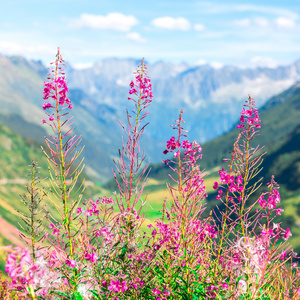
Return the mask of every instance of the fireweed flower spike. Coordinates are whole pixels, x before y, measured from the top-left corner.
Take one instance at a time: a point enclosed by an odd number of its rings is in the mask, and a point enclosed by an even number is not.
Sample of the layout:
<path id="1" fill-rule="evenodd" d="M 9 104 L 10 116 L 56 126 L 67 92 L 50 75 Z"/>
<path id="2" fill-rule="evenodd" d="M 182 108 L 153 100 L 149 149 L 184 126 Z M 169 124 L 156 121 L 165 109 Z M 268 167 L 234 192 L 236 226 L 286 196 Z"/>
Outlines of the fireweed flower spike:
<path id="1" fill-rule="evenodd" d="M 218 211 L 222 219 L 215 213 L 216 218 L 221 227 L 219 240 L 216 246 L 216 260 L 214 264 L 214 273 L 213 277 L 215 282 L 219 281 L 223 278 L 232 278 L 228 282 L 228 289 L 235 300 L 241 297 L 251 297 L 248 299 L 261 299 L 256 297 L 265 295 L 271 292 L 268 286 L 278 284 L 277 279 L 280 274 L 289 273 L 284 265 L 279 263 L 279 259 L 285 259 L 285 251 L 291 248 L 284 242 L 278 245 L 280 238 L 287 239 L 290 235 L 289 231 L 284 231 L 278 224 L 270 229 L 273 219 L 283 210 L 276 205 L 280 202 L 278 187 L 273 176 L 269 185 L 268 183 L 269 192 L 264 192 L 253 201 L 256 191 L 260 188 L 262 178 L 255 182 L 253 180 L 260 171 L 263 154 L 260 147 L 252 148 L 249 144 L 257 134 L 261 125 L 257 110 L 255 106 L 255 102 L 250 96 L 241 113 L 240 124 L 236 127 L 242 129 L 233 147 L 232 156 L 229 162 L 229 172 L 224 169 L 219 171 L 220 180 L 214 184 L 213 188 L 217 190 L 217 199 L 223 203 L 226 211 Z M 281 289 L 290 293 L 299 279 L 291 277 L 282 283 Z M 258 209 L 253 214 L 253 208 L 259 206 L 263 212 Z M 276 295 L 268 299 L 280 298 Z M 239 278 L 235 282 L 234 278 Z"/>
<path id="2" fill-rule="evenodd" d="M 111 269 L 114 268 L 117 275 L 111 276 L 100 270 L 97 275 L 99 279 L 99 287 L 104 290 L 110 299 L 116 299 L 120 297 L 112 298 L 113 295 L 121 292 L 127 295 L 132 299 L 137 299 L 139 292 L 138 287 L 143 288 L 145 283 L 144 278 L 150 283 L 149 272 L 145 271 L 143 266 L 148 265 L 153 258 L 150 258 L 146 250 L 140 253 L 138 246 L 137 240 L 140 236 L 139 229 L 145 219 L 144 215 L 141 212 L 147 201 L 143 200 L 138 212 L 135 208 L 141 198 L 146 182 L 149 171 L 148 168 L 149 162 L 140 170 L 145 159 L 145 155 L 140 156 L 140 146 L 139 141 L 147 124 L 142 124 L 145 117 L 150 113 L 146 110 L 152 102 L 152 87 L 145 63 L 143 59 L 135 74 L 135 79 L 129 83 L 129 95 L 128 100 L 134 104 L 133 116 L 127 111 L 128 128 L 119 122 L 126 134 L 128 139 L 126 145 L 122 140 L 122 149 L 119 149 L 119 159 L 114 162 L 118 175 L 113 169 L 113 174 L 117 183 L 120 194 L 115 193 L 116 202 L 121 212 L 114 214 L 113 222 L 109 231 L 102 229 L 101 234 L 106 235 L 110 235 L 113 231 L 118 233 L 118 239 L 109 243 L 110 247 L 106 251 L 106 255 L 110 255 L 120 266 L 119 268 L 111 262 L 107 262 L 106 267 Z M 105 205 L 114 201 L 106 198 L 101 200 Z"/>
<path id="3" fill-rule="evenodd" d="M 113 170 L 113 174 L 117 183 L 120 193 L 120 200 L 116 196 L 116 201 L 120 209 L 120 214 L 117 218 L 119 222 L 122 220 L 127 224 L 125 225 L 127 232 L 127 242 L 128 244 L 136 232 L 137 228 L 136 222 L 141 223 L 142 221 L 138 215 L 141 211 L 145 203 L 143 203 L 137 215 L 135 207 L 142 194 L 147 179 L 149 162 L 145 166 L 137 179 L 136 176 L 145 158 L 144 152 L 141 158 L 140 155 L 140 147 L 139 142 L 140 138 L 143 133 L 145 128 L 149 123 L 142 125 L 142 121 L 150 113 L 146 110 L 152 102 L 152 87 L 150 79 L 148 76 L 147 68 L 143 59 L 142 63 L 137 69 L 134 81 L 131 81 L 129 85 L 130 87 L 128 100 L 133 102 L 135 107 L 133 111 L 134 116 L 130 116 L 127 109 L 128 130 L 119 122 L 128 137 L 127 143 L 122 142 L 122 150 L 119 148 L 119 159 L 114 163 L 121 179 L 121 183 L 117 178 L 116 174 Z"/>
<path id="4" fill-rule="evenodd" d="M 49 82 L 44 82 L 44 92 L 43 96 L 44 101 L 43 108 L 49 120 L 47 123 L 51 128 L 53 132 L 50 136 L 45 138 L 47 148 L 43 150 L 47 158 L 50 168 L 50 190 L 54 198 L 62 203 L 62 209 L 49 198 L 54 205 L 61 216 L 64 229 L 68 239 L 68 255 L 71 261 L 73 260 L 76 246 L 74 242 L 75 235 L 72 234 L 71 229 L 72 212 L 75 210 L 81 198 L 84 189 L 83 182 L 78 185 L 79 176 L 83 170 L 82 159 L 78 164 L 77 159 L 84 148 L 78 151 L 76 149 L 81 140 L 80 137 L 76 137 L 73 133 L 72 123 L 71 121 L 72 117 L 69 117 L 69 112 L 73 107 L 70 100 L 67 96 L 68 88 L 64 71 L 62 66 L 65 65 L 60 53 L 60 49 L 58 48 L 56 59 L 51 65 L 50 72 L 48 75 Z M 77 280 L 74 272 L 75 290 Z M 59 235 L 59 231 L 57 227 L 55 234 Z M 50 239 L 53 245 L 55 243 Z"/>
<path id="5" fill-rule="evenodd" d="M 209 219 L 201 219 L 201 215 L 204 211 L 204 201 L 207 195 L 205 189 L 203 178 L 203 173 L 196 162 L 202 157 L 202 149 L 196 141 L 192 142 L 188 140 L 182 125 L 184 121 L 182 118 L 183 110 L 181 110 L 178 120 L 176 120 L 176 125 L 171 125 L 173 129 L 178 130 L 178 137 L 172 136 L 166 143 L 166 148 L 163 153 L 166 154 L 171 153 L 175 159 L 168 159 L 163 161 L 176 175 L 176 179 L 170 175 L 176 186 L 167 185 L 173 202 L 171 210 L 164 206 L 164 212 L 167 216 L 170 222 L 167 224 L 157 220 L 157 226 L 159 230 L 158 240 L 163 250 L 163 254 L 157 266 L 154 270 L 159 277 L 162 289 L 166 284 L 171 289 L 172 299 L 191 299 L 194 297 L 199 297 L 204 294 L 197 288 L 196 281 L 200 285 L 207 285 L 207 279 L 206 264 L 209 264 L 210 251 L 208 247 L 203 246 L 206 242 L 215 240 L 217 233 L 214 225 L 210 223 Z M 183 278 L 179 286 L 176 278 Z M 162 273 L 160 269 L 165 269 L 166 273 Z"/>

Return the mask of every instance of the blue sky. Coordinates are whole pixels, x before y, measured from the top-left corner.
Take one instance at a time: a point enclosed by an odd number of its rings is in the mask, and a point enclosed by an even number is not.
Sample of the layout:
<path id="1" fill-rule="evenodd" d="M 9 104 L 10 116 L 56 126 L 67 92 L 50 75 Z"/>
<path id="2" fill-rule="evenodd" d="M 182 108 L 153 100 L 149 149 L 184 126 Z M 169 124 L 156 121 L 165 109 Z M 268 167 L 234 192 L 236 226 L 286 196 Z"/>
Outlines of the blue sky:
<path id="1" fill-rule="evenodd" d="M 31 59 L 41 59 L 46 65 L 54 59 L 57 47 L 60 46 L 63 57 L 75 67 L 82 68 L 106 57 L 137 58 L 145 57 L 147 61 L 153 62 L 164 60 L 176 63 L 203 64 L 208 63 L 218 68 L 224 65 L 234 65 L 243 67 L 272 66 L 290 63 L 300 58 L 300 0 L 248 1 L 237 1 L 221 0 L 217 1 L 171 0 L 150 1 L 112 0 L 53 0 L 49 1 L 39 0 L 10 0 L 1 2 L 0 19 L 0 53 L 7 55 L 21 55 Z"/>

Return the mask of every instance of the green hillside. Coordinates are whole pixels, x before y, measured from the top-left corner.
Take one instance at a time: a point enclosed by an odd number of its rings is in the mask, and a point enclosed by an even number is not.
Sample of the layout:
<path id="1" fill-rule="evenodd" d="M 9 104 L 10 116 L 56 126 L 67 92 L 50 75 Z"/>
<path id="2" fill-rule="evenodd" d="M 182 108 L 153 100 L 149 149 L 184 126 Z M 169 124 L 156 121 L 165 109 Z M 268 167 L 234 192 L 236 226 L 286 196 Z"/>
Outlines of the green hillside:
<path id="1" fill-rule="evenodd" d="M 50 127 L 42 125 L 41 120 L 45 117 L 45 113 L 42 108 L 43 98 L 43 83 L 47 77 L 47 69 L 39 62 L 28 61 L 22 57 L 16 56 L 8 57 L 0 55 L 0 121 L 9 128 L 15 131 L 24 138 L 28 138 L 39 143 L 43 142 L 44 138 Z M 111 163 L 110 153 L 117 153 L 117 148 L 121 141 L 120 134 L 121 130 L 115 119 L 111 118 L 111 121 L 107 125 L 103 120 L 90 112 L 85 106 L 86 103 L 92 103 L 87 95 L 80 90 L 74 90 L 70 89 L 69 97 L 73 104 L 74 108 L 72 114 L 76 120 L 74 132 L 78 135 L 82 136 L 83 142 L 86 146 L 84 153 L 86 160 L 88 174 L 96 181 L 104 182 L 111 173 L 112 161 Z M 106 113 L 115 117 L 113 111 L 109 111 L 105 108 Z M 109 134 L 106 133 L 113 128 Z"/>
<path id="2" fill-rule="evenodd" d="M 264 146 L 267 153 L 263 166 L 265 169 L 263 174 L 270 177 L 273 173 L 279 184 L 283 184 L 287 190 L 295 191 L 300 189 L 299 178 L 300 173 L 299 168 L 300 145 L 299 140 L 300 110 L 300 84 L 298 83 L 280 94 L 271 98 L 262 108 L 258 109 L 262 125 L 259 135 L 253 140 L 253 147 L 257 145 Z M 227 158 L 233 146 L 235 140 L 239 132 L 235 125 L 233 129 L 227 133 L 217 138 L 202 145 L 202 149 L 203 157 L 200 163 L 202 169 L 210 170 L 218 166 L 222 166 L 223 158 Z M 169 168 L 162 164 L 151 165 L 150 177 L 159 180 L 168 179 Z M 288 181 L 285 175 L 288 167 L 292 173 L 294 178 L 290 176 Z"/>
<path id="3" fill-rule="evenodd" d="M 21 220 L 17 210 L 28 215 L 28 210 L 20 201 L 20 195 L 26 194 L 26 186 L 28 182 L 30 171 L 29 165 L 33 159 L 39 164 L 39 177 L 44 180 L 41 185 L 48 193 L 48 180 L 49 174 L 47 161 L 41 149 L 40 143 L 24 138 L 1 123 L 0 124 L 0 245 L 7 245 L 12 243 L 14 245 L 20 244 L 20 240 L 17 233 L 16 228 L 20 230 L 24 233 L 18 223 L 24 226 L 24 224 Z M 79 183 L 86 177 L 86 188 L 83 195 L 83 200 L 92 197 L 96 197 L 105 193 L 105 191 L 91 181 L 89 181 L 87 176 L 83 174 L 80 178 Z M 60 220 L 61 218 L 49 200 L 45 197 L 40 206 L 46 205 L 50 212 L 56 219 Z M 0 259 L 0 270 L 4 271 L 4 262 Z M 43 226 L 49 225 L 47 220 L 43 219 Z M 50 232 L 47 226 L 45 232 Z M 19 122 L 26 124 L 25 120 Z"/>

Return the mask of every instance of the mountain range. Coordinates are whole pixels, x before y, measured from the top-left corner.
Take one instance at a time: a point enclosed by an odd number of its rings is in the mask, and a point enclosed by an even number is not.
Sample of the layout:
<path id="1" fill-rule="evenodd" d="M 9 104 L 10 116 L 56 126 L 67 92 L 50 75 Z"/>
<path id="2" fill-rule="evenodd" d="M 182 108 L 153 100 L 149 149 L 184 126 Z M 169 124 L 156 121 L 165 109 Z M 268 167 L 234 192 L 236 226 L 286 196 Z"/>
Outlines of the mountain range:
<path id="1" fill-rule="evenodd" d="M 208 65 L 191 66 L 184 63 L 174 64 L 161 61 L 153 64 L 148 64 L 149 75 L 152 80 L 154 98 L 149 110 L 151 114 L 147 117 L 149 124 L 141 141 L 142 146 L 147 145 L 146 153 L 150 158 L 152 162 L 162 161 L 165 141 L 169 139 L 173 134 L 169 125 L 174 124 L 182 107 L 184 111 L 183 118 L 186 122 L 186 128 L 189 132 L 190 140 L 196 140 L 202 143 L 221 135 L 229 130 L 233 125 L 242 104 L 249 93 L 257 102 L 258 106 L 262 106 L 270 97 L 281 92 L 296 82 L 300 77 L 300 61 L 284 66 L 273 68 L 242 69 L 228 66 L 216 69 Z M 125 109 L 132 110 L 133 106 L 127 99 L 129 83 L 133 77 L 133 73 L 140 62 L 139 60 L 110 58 L 95 63 L 92 67 L 81 70 L 75 69 L 70 65 L 66 65 L 66 74 L 70 90 L 69 97 L 74 104 L 75 132 L 81 135 L 85 145 L 86 169 L 87 174 L 94 180 L 104 183 L 111 175 L 111 157 L 117 156 L 117 150 L 121 145 L 121 135 L 125 136 L 116 120 L 126 124 L 126 118 Z M 43 83 L 47 76 L 47 68 L 39 61 L 29 61 L 20 56 L 0 56 L 0 121 L 26 138 L 41 142 L 47 130 L 41 123 L 44 113 L 41 107 L 42 103 Z"/>
<path id="2" fill-rule="evenodd" d="M 297 83 L 288 89 L 277 95 L 272 97 L 261 107 L 258 110 L 261 121 L 261 128 L 258 134 L 252 142 L 251 147 L 262 146 L 264 147 L 263 151 L 266 152 L 262 166 L 263 168 L 260 175 L 266 177 L 266 180 L 270 180 L 271 175 L 275 175 L 276 179 L 287 191 L 298 191 L 300 194 L 300 83 Z M 237 121 L 231 130 L 220 136 L 201 145 L 203 157 L 199 162 L 202 169 L 209 170 L 222 166 L 224 158 L 229 158 L 236 138 L 237 138 L 239 131 L 236 127 Z M 166 179 L 169 168 L 162 164 L 153 164 L 150 177 L 161 180 Z M 239 118 L 239 114 L 236 114 L 236 122 Z M 242 105 L 240 105 L 240 110 L 242 109 Z"/>

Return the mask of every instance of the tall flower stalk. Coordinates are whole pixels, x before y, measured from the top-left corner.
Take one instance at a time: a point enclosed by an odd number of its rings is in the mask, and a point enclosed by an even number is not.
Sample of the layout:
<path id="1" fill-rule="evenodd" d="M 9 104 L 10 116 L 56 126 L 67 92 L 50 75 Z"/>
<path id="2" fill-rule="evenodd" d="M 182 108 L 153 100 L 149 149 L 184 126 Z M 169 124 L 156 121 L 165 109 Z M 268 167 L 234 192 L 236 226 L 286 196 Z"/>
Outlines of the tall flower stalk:
<path id="1" fill-rule="evenodd" d="M 214 213 L 221 227 L 219 241 L 216 248 L 216 259 L 214 264 L 213 277 L 214 281 L 227 274 L 229 279 L 232 275 L 239 276 L 238 287 L 233 292 L 234 297 L 246 296 L 256 300 L 257 295 L 262 296 L 268 291 L 264 289 L 270 278 L 275 281 L 278 270 L 278 265 L 274 264 L 280 252 L 290 248 L 285 242 L 278 245 L 280 235 L 284 233 L 284 229 L 278 224 L 273 223 L 274 227 L 270 229 L 272 220 L 283 211 L 281 207 L 277 208 L 277 203 L 280 203 L 280 196 L 272 178 L 270 185 L 270 192 L 257 196 L 258 190 L 261 186 L 262 179 L 255 179 L 261 170 L 262 158 L 264 154 L 259 146 L 253 148 L 251 142 L 258 133 L 261 123 L 258 115 L 258 111 L 255 107 L 255 101 L 249 96 L 241 113 L 240 122 L 237 127 L 242 130 L 233 146 L 232 157 L 229 161 L 229 172 L 224 169 L 219 171 L 220 181 L 214 183 L 214 188 L 217 192 L 216 199 L 221 201 L 226 211 L 220 211 L 221 219 Z M 263 199 L 265 194 L 269 194 L 268 200 Z M 257 205 L 262 209 L 267 211 L 262 212 Z"/>
<path id="2" fill-rule="evenodd" d="M 183 110 L 181 110 L 178 120 L 176 120 L 177 125 L 171 125 L 174 129 L 178 130 L 178 135 L 177 139 L 173 136 L 167 143 L 164 154 L 173 153 L 174 160 L 164 160 L 164 163 L 170 167 L 177 175 L 177 180 L 170 175 L 175 183 L 175 187 L 167 185 L 173 202 L 170 212 L 169 208 L 164 208 L 164 212 L 167 216 L 170 223 L 165 225 L 163 222 L 158 222 L 159 233 L 158 237 L 159 241 L 162 245 L 164 255 L 161 256 L 160 266 L 156 272 L 162 267 L 168 276 L 161 276 L 161 282 L 171 289 L 171 294 L 175 297 L 183 297 L 187 299 L 191 299 L 196 296 L 201 296 L 201 292 L 194 284 L 198 274 L 204 275 L 203 270 L 196 271 L 199 267 L 199 262 L 208 256 L 209 249 L 203 249 L 202 245 L 204 241 L 210 240 L 216 238 L 216 232 L 213 225 L 210 224 L 210 219 L 200 219 L 204 209 L 204 201 L 207 195 L 205 190 L 204 181 L 204 176 L 197 163 L 198 159 L 202 157 L 202 149 L 196 141 L 192 142 L 183 139 L 186 135 L 182 125 L 184 121 L 182 118 Z"/>
<path id="3" fill-rule="evenodd" d="M 137 69 L 134 82 L 131 80 L 128 100 L 134 102 L 135 110 L 132 111 L 133 115 L 132 117 L 127 110 L 127 114 L 128 128 L 126 129 L 124 125 L 119 122 L 126 134 L 128 139 L 126 145 L 122 139 L 122 150 L 119 148 L 119 159 L 114 162 L 121 181 L 120 183 L 114 170 L 113 173 L 119 189 L 120 194 L 119 199 L 116 194 L 116 200 L 120 210 L 120 214 L 116 219 L 122 223 L 121 219 L 126 222 L 125 229 L 127 237 L 127 246 L 141 225 L 141 222 L 137 227 L 136 222 L 139 218 L 140 213 L 145 203 L 145 199 L 137 213 L 135 207 L 141 198 L 144 187 L 146 183 L 147 177 L 149 170 L 147 172 L 149 162 L 146 163 L 141 173 L 138 173 L 145 159 L 144 153 L 140 157 L 140 138 L 143 133 L 145 128 L 149 124 L 141 124 L 145 117 L 150 113 L 146 111 L 152 101 L 152 87 L 145 63 L 143 58 L 141 65 Z"/>
<path id="4" fill-rule="evenodd" d="M 43 119 L 42 122 L 48 124 L 51 128 L 53 133 L 46 137 L 47 148 L 43 150 L 47 158 L 50 168 L 50 184 L 49 188 L 54 199 L 62 203 L 62 209 L 54 200 L 50 199 L 59 213 L 63 212 L 61 215 L 62 219 L 62 223 L 67 234 L 70 260 L 74 259 L 75 247 L 74 240 L 75 236 L 71 233 L 72 214 L 78 205 L 80 201 L 84 188 L 83 181 L 78 184 L 79 177 L 83 169 L 84 165 L 82 165 L 83 159 L 78 163 L 77 160 L 83 149 L 76 151 L 81 139 L 73 134 L 72 119 L 69 115 L 69 111 L 73 108 L 71 101 L 67 96 L 68 88 L 63 67 L 65 61 L 62 58 L 58 47 L 56 59 L 51 65 L 51 71 L 48 75 L 49 82 L 45 82 L 44 93 L 44 99 L 43 108 L 46 112 L 48 120 Z M 60 231 L 56 225 L 51 223 L 50 226 L 55 230 Z M 76 283 L 75 270 L 74 275 Z"/>
<path id="5" fill-rule="evenodd" d="M 36 260 L 36 252 L 42 249 L 36 244 L 38 243 L 46 238 L 45 234 L 38 240 L 35 239 L 40 236 L 40 228 L 42 224 L 42 220 L 40 219 L 42 210 L 39 212 L 39 206 L 41 202 L 46 195 L 45 191 L 39 186 L 41 182 L 40 178 L 38 176 L 38 164 L 33 159 L 31 163 L 31 172 L 29 182 L 27 186 L 27 190 L 28 194 L 24 195 L 20 195 L 20 199 L 23 204 L 28 208 L 30 217 L 18 210 L 17 210 L 26 226 L 26 230 L 22 225 L 19 224 L 23 230 L 27 232 L 30 236 L 31 244 L 28 240 L 28 237 L 25 237 L 24 234 L 20 233 L 20 237 L 29 245 L 31 246 L 32 252 L 32 257 L 34 264 Z"/>

